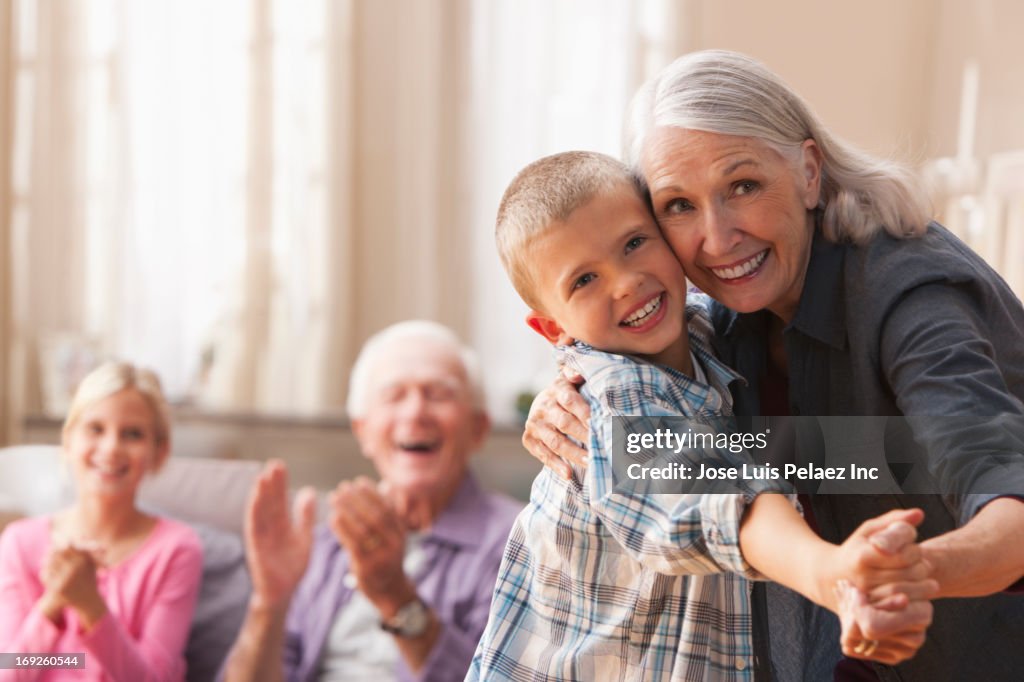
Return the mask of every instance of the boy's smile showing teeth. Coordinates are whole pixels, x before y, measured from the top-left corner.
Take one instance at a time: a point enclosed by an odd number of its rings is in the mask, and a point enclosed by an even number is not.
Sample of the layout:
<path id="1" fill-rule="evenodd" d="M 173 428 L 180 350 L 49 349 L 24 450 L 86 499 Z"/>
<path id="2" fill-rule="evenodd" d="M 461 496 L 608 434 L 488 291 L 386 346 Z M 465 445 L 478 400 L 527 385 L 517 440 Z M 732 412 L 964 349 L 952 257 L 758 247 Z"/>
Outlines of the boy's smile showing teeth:
<path id="1" fill-rule="evenodd" d="M 637 309 L 621 322 L 619 326 L 624 326 L 632 328 L 638 328 L 649 322 L 655 321 L 651 316 L 660 310 L 664 299 L 664 292 L 650 299 L 643 305 Z"/>
<path id="2" fill-rule="evenodd" d="M 726 281 L 739 279 L 750 275 L 759 269 L 768 255 L 769 249 L 766 249 L 743 261 L 731 267 L 713 267 L 709 269 L 719 278 Z"/>

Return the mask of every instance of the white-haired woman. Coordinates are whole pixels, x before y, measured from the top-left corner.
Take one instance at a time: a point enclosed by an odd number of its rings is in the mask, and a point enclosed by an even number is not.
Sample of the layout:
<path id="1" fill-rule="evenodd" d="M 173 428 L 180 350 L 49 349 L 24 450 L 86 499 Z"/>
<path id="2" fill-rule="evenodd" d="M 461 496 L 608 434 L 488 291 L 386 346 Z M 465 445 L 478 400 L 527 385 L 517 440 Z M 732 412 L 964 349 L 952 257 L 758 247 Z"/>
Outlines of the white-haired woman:
<path id="1" fill-rule="evenodd" d="M 25 519 L 9 525 L 0 541 L 0 650 L 38 656 L 49 664 L 31 669 L 1 671 L 5 679 L 60 680 L 182 680 L 185 672 L 183 653 L 200 583 L 202 555 L 199 539 L 187 525 L 141 512 L 135 498 L 143 477 L 159 469 L 169 455 L 169 410 L 158 380 L 152 372 L 112 361 L 91 372 L 79 385 L 63 427 L 62 456 L 76 483 L 76 502 L 69 508 L 50 516 Z M 79 669 L 49 667 L 59 659 L 67 665 L 69 656 Z"/>
<path id="2" fill-rule="evenodd" d="M 747 385 L 734 387 L 736 413 L 757 415 L 908 416 L 911 440 L 940 495 L 813 496 L 811 506 L 820 533 L 838 543 L 864 520 L 897 506 L 924 508 L 923 548 L 945 597 L 982 597 L 937 603 L 928 641 L 914 659 L 895 668 L 877 666 L 857 672 L 885 679 L 1014 679 L 1024 667 L 1024 649 L 1016 644 L 1024 618 L 1024 600 L 1000 594 L 1024 575 L 1024 444 L 1020 426 L 1024 410 L 1024 308 L 1000 277 L 952 234 L 928 219 L 927 204 L 906 170 L 860 152 L 832 136 L 800 97 L 761 64 L 735 52 L 703 51 L 680 57 L 640 90 L 629 108 L 625 146 L 626 160 L 645 181 L 656 218 L 692 282 L 712 297 L 719 357 L 746 377 Z M 563 472 L 584 453 L 564 436 L 585 435 L 586 404 L 563 378 L 536 400 L 523 442 L 535 456 Z M 779 639 L 804 633 L 772 632 L 773 660 Z M 746 528 L 742 531 L 771 540 L 770 529 Z M 769 599 L 767 614 L 781 612 Z M 1004 425 L 991 429 L 993 417 Z"/>

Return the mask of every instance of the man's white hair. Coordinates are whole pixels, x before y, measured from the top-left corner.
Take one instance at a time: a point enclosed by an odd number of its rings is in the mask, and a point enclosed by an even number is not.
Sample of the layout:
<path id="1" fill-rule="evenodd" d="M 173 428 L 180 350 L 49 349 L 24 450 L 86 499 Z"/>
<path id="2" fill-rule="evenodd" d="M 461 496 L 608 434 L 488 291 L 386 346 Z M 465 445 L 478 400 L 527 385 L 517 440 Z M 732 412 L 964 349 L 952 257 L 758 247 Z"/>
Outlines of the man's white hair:
<path id="1" fill-rule="evenodd" d="M 370 383 L 371 373 L 377 362 L 386 359 L 386 351 L 397 342 L 413 343 L 417 341 L 430 341 L 439 343 L 451 350 L 454 356 L 458 358 L 464 370 L 472 404 L 476 410 L 483 411 L 485 403 L 477 355 L 471 348 L 462 343 L 455 333 L 440 323 L 426 320 L 410 320 L 394 324 L 376 333 L 365 342 L 352 368 L 346 407 L 349 419 L 365 417 L 367 397 L 371 389 Z"/>

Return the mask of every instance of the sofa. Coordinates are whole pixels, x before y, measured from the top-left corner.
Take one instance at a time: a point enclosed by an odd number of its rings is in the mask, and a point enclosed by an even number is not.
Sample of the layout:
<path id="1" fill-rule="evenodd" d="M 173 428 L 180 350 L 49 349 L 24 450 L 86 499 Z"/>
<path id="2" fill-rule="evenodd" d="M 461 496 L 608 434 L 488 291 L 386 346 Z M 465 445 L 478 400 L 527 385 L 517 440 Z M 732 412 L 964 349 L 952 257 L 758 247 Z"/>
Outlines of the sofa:
<path id="1" fill-rule="evenodd" d="M 250 590 L 241 534 L 245 504 L 251 486 L 262 466 L 259 461 L 210 459 L 172 456 L 160 472 L 145 481 L 140 491 L 140 507 L 189 523 L 199 535 L 204 551 L 202 585 L 186 651 L 189 682 L 205 682 L 213 680 L 242 623 Z M 0 448 L 0 529 L 12 520 L 25 516 L 51 513 L 71 503 L 74 498 L 73 487 L 60 458 L 60 447 L 53 445 L 24 445 Z"/>

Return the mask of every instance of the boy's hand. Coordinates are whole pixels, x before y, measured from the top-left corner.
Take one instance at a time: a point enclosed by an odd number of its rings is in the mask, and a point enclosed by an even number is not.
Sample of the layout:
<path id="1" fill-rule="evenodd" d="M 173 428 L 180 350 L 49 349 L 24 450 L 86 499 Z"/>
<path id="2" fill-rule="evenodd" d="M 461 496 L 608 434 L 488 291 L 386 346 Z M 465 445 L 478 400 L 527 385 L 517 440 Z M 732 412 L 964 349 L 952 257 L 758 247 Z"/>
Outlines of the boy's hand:
<path id="1" fill-rule="evenodd" d="M 578 385 L 583 383 L 583 377 L 571 373 L 560 375 L 534 399 L 525 426 L 522 442 L 528 452 L 560 476 L 568 480 L 573 476 L 570 464 L 585 466 L 587 462 L 587 450 L 572 440 L 585 443 L 589 440 L 588 422 L 590 415 L 589 406 L 579 393 Z"/>
<path id="2" fill-rule="evenodd" d="M 822 586 L 823 591 L 830 591 L 839 580 L 845 580 L 865 594 L 882 585 L 893 583 L 912 583 L 929 579 L 931 571 L 930 565 L 923 560 L 920 547 L 914 543 L 916 536 L 915 527 L 923 521 L 923 512 L 918 509 L 894 510 L 865 522 L 840 545 L 829 570 L 823 571 L 823 579 L 828 582 Z"/>

